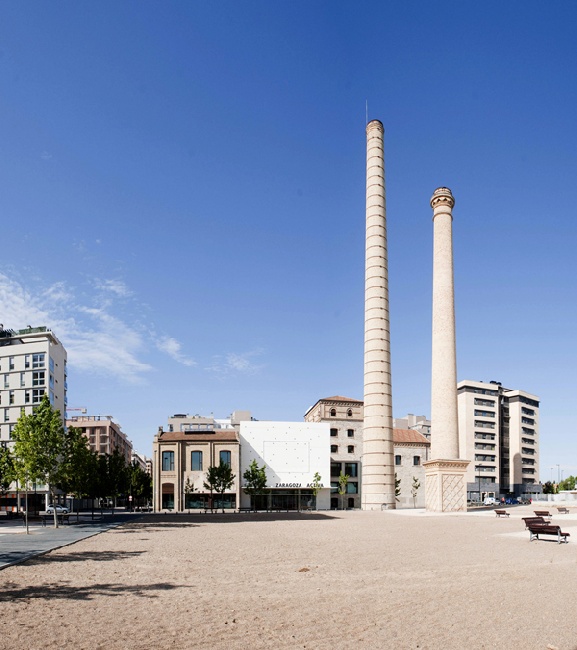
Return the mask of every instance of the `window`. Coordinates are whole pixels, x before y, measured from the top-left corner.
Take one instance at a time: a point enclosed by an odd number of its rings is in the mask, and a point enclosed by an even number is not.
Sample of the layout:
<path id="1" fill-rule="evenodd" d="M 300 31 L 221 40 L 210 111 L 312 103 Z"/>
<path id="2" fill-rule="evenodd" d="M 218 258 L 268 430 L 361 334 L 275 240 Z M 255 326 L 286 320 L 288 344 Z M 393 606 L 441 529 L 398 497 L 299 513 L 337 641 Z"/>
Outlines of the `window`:
<path id="1" fill-rule="evenodd" d="M 174 471 L 174 451 L 162 451 L 162 471 Z"/>
<path id="2" fill-rule="evenodd" d="M 354 445 L 349 445 L 347 448 L 348 453 L 350 454 L 354 453 Z"/>
<path id="3" fill-rule="evenodd" d="M 336 410 L 337 409 L 333 408 L 331 409 L 330 410 L 330 416 L 332 417 L 336 417 Z"/>
<path id="4" fill-rule="evenodd" d="M 25 355 L 25 369 L 29 369 L 30 367 L 30 355 Z"/>
<path id="5" fill-rule="evenodd" d="M 45 390 L 42 388 L 38 389 L 35 389 L 32 391 L 33 395 L 33 403 L 36 404 L 40 403 L 44 394 Z"/>
<path id="6" fill-rule="evenodd" d="M 45 372 L 43 371 L 37 371 L 32 373 L 33 380 L 32 383 L 33 386 L 41 386 L 45 385 Z"/>
<path id="7" fill-rule="evenodd" d="M 4 410 L 4 421 L 7 422 L 8 422 L 10 418 L 9 417 L 9 410 L 10 409 L 6 408 Z"/>
<path id="8" fill-rule="evenodd" d="M 222 450 L 219 455 L 220 461 L 220 463 L 225 464 L 229 464 L 227 465 L 231 466 L 231 452 L 227 450 Z"/>
<path id="9" fill-rule="evenodd" d="M 26 404 L 30 403 L 30 391 L 28 390 L 26 391 L 25 392 L 25 402 Z"/>
<path id="10" fill-rule="evenodd" d="M 354 508 L 355 506 L 355 501 L 353 497 L 349 498 L 348 499 L 348 508 Z"/>
<path id="11" fill-rule="evenodd" d="M 484 406 L 495 407 L 495 401 L 493 400 L 482 399 L 480 398 L 475 398 L 474 400 L 474 404 Z"/>
<path id="12" fill-rule="evenodd" d="M 420 464 L 420 456 L 414 456 L 413 459 L 413 465 L 415 466 L 419 466 Z"/>
<path id="13" fill-rule="evenodd" d="M 330 449 L 331 453 L 338 453 L 338 446 L 336 445 L 331 445 Z"/>
<path id="14" fill-rule="evenodd" d="M 354 482 L 353 483 L 349 482 L 346 486 L 346 493 L 349 494 L 354 494 L 358 493 L 358 483 Z"/>
<path id="15" fill-rule="evenodd" d="M 32 367 L 35 368 L 44 368 L 45 366 L 45 354 L 43 353 L 32 354 Z"/>
<path id="16" fill-rule="evenodd" d="M 54 365 L 55 367 L 54 361 L 52 357 L 49 357 L 49 368 L 50 372 L 54 372 Z"/>
<path id="17" fill-rule="evenodd" d="M 341 468 L 341 464 L 339 463 L 331 463 L 330 468 L 331 477 L 336 477 L 340 476 Z M 345 473 L 347 473 L 346 470 Z"/>
<path id="18" fill-rule="evenodd" d="M 12 356 L 13 357 L 9 357 L 9 370 L 14 370 L 15 366 L 14 365 L 14 357 Z"/>
<path id="19" fill-rule="evenodd" d="M 20 387 L 24 387 L 25 385 L 25 373 L 21 372 L 23 373 L 20 373 Z"/>
<path id="20" fill-rule="evenodd" d="M 191 471 L 202 471 L 203 467 L 202 456 L 203 456 L 202 451 L 191 451 Z"/>
<path id="21" fill-rule="evenodd" d="M 353 415 L 352 409 L 348 409 L 347 412 L 347 417 L 352 417 Z"/>
<path id="22" fill-rule="evenodd" d="M 347 436 L 350 438 L 354 437 L 354 430 L 352 429 L 348 429 L 347 432 Z"/>
<path id="23" fill-rule="evenodd" d="M 9 388 L 9 376 L 10 375 L 6 374 L 4 376 L 4 388 Z"/>
<path id="24" fill-rule="evenodd" d="M 401 456 L 399 455 L 395 455 L 395 464 L 396 466 L 400 466 L 401 464 Z"/>
<path id="25" fill-rule="evenodd" d="M 337 436 L 338 434 L 338 430 L 334 428 L 331 428 L 330 431 L 330 436 L 333 437 Z"/>
<path id="26" fill-rule="evenodd" d="M 12 389 L 9 393 L 9 404 L 14 404 L 15 400 L 15 394 L 13 390 Z"/>
<path id="27" fill-rule="evenodd" d="M 485 417 L 489 417 L 493 418 L 495 417 L 495 413 L 491 411 L 490 411 L 475 409 L 474 412 L 474 416 L 479 417 L 477 416 Z"/>
<path id="28" fill-rule="evenodd" d="M 355 479 L 358 475 L 358 463 L 345 463 L 345 474 L 350 475 L 348 476 Z"/>

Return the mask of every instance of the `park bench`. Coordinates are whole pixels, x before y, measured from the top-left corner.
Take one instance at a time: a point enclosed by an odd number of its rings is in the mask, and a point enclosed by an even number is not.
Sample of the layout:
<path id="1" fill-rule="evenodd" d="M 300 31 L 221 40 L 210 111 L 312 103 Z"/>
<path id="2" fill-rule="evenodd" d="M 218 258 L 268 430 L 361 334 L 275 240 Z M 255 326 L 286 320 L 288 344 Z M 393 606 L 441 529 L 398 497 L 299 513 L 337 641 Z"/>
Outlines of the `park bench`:
<path id="1" fill-rule="evenodd" d="M 38 516 L 37 520 L 42 520 L 43 527 L 45 526 L 54 522 L 54 514 L 50 514 L 43 512 Z M 56 514 L 58 524 L 70 524 L 70 514 Z M 29 515 L 29 521 L 32 519 Z"/>
<path id="2" fill-rule="evenodd" d="M 238 513 L 247 512 L 256 512 L 256 509 L 252 507 L 239 507 L 237 510 Z"/>
<path id="3" fill-rule="evenodd" d="M 569 509 L 566 507 L 557 507 L 558 512 L 561 514 L 569 514 Z"/>
<path id="4" fill-rule="evenodd" d="M 561 526 L 551 525 L 533 525 L 535 524 L 527 526 L 530 532 L 530 542 L 534 539 L 539 539 L 539 535 L 551 535 L 557 537 L 558 543 L 568 543 L 568 538 L 571 534 L 561 531 Z"/>
<path id="5" fill-rule="evenodd" d="M 551 515 L 550 511 L 548 510 L 534 510 L 535 516 L 537 516 L 550 517 Z"/>
<path id="6" fill-rule="evenodd" d="M 524 517 L 523 520 L 527 529 L 528 529 L 530 525 L 537 526 L 541 525 L 541 526 L 550 524 L 550 521 L 546 520 L 542 517 Z"/>
<path id="7" fill-rule="evenodd" d="M 496 516 L 499 517 L 504 516 L 509 517 L 510 515 L 510 513 L 503 509 L 496 509 L 495 512 Z"/>

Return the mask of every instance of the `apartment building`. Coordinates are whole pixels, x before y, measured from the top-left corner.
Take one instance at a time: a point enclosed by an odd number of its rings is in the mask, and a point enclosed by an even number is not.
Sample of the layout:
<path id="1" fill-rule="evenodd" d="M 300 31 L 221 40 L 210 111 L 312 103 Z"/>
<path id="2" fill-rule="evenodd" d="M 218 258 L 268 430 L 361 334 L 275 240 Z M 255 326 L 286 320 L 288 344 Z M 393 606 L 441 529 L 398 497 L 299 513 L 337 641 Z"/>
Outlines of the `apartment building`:
<path id="1" fill-rule="evenodd" d="M 481 500 L 486 496 L 525 495 L 541 491 L 539 480 L 539 397 L 521 390 L 504 388 L 500 382 L 492 381 L 488 382 L 464 380 L 458 383 L 458 400 L 460 451 L 461 458 L 472 460 L 466 475 L 468 498 L 472 500 Z"/>
<path id="2" fill-rule="evenodd" d="M 79 428 L 87 439 L 91 450 L 101 455 L 107 454 L 110 455 L 116 450 L 125 458 L 127 464 L 131 463 L 132 459 L 133 447 L 132 443 L 122 431 L 120 425 L 114 422 L 111 415 L 82 415 L 71 417 L 66 420 L 66 426 Z"/>
<path id="3" fill-rule="evenodd" d="M 393 418 L 393 428 L 400 429 L 408 429 L 417 431 L 422 434 L 425 438 L 430 439 L 431 433 L 431 421 L 427 419 L 425 415 L 417 415 L 409 414 L 402 418 Z"/>
<path id="4" fill-rule="evenodd" d="M 328 422 L 330 427 L 331 508 L 361 508 L 361 485 L 363 438 L 363 401 L 340 396 L 319 399 L 305 414 L 304 419 L 308 422 Z M 423 416 L 408 415 L 405 419 L 394 420 L 400 427 L 393 428 L 393 438 L 395 461 L 395 472 L 400 483 L 400 493 L 397 497 L 398 507 L 424 507 L 424 492 L 425 476 L 422 462 L 429 459 L 430 442 L 420 430 L 430 433 L 430 422 Z M 338 495 L 339 484 L 338 480 L 341 473 L 349 476 L 345 495 Z M 413 496 L 414 478 L 420 485 L 414 500 Z"/>
<path id="5" fill-rule="evenodd" d="M 18 330 L 6 329 L 0 326 L 0 443 L 4 445 L 9 444 L 14 427 L 21 414 L 31 414 L 34 406 L 39 404 L 44 394 L 48 393 L 52 407 L 60 411 L 64 425 L 67 383 L 66 350 L 51 330 L 46 327 L 29 327 Z"/>

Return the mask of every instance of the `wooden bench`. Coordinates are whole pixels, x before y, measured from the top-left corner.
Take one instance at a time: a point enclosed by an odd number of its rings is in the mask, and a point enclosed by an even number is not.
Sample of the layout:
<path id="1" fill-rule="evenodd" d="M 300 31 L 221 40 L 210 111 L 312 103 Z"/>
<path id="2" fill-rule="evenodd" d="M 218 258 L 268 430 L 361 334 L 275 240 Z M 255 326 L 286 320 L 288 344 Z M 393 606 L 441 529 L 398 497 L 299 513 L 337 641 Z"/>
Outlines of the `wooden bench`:
<path id="1" fill-rule="evenodd" d="M 495 512 L 496 516 L 499 517 L 504 516 L 509 517 L 510 515 L 510 513 L 505 510 L 501 509 L 496 509 Z"/>
<path id="2" fill-rule="evenodd" d="M 561 514 L 569 514 L 569 509 L 566 507 L 557 507 L 558 512 Z"/>
<path id="3" fill-rule="evenodd" d="M 550 522 L 542 517 L 524 517 L 523 520 L 527 529 L 528 529 L 530 525 L 537 526 L 542 525 L 540 526 L 547 525 L 550 523 Z"/>
<path id="4" fill-rule="evenodd" d="M 44 527 L 47 523 L 49 524 L 54 522 L 54 514 L 49 514 L 45 512 L 39 514 L 38 519 L 41 519 Z M 59 524 L 70 524 L 70 514 L 57 513 L 56 517 Z M 29 522 L 31 519 L 29 516 Z"/>
<path id="5" fill-rule="evenodd" d="M 530 532 L 530 541 L 533 541 L 533 539 L 539 539 L 539 535 L 549 535 L 556 536 L 559 544 L 564 543 L 568 543 L 568 538 L 571 534 L 561 531 L 561 526 L 549 525 L 529 525 L 528 528 Z"/>
<path id="6" fill-rule="evenodd" d="M 550 517 L 551 515 L 550 511 L 548 510 L 534 510 L 535 516 L 537 516 Z"/>

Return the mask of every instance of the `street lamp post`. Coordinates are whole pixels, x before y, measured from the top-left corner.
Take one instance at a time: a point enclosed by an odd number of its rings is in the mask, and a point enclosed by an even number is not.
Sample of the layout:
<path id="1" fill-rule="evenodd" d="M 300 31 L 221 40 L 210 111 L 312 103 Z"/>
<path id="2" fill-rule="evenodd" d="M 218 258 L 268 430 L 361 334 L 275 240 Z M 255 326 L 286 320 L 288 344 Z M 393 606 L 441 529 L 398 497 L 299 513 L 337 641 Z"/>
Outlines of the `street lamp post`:
<path id="1" fill-rule="evenodd" d="M 478 484 L 479 498 L 479 502 L 481 502 L 481 469 L 485 468 L 484 467 L 483 465 L 477 465 L 476 467 L 478 475 Z"/>

